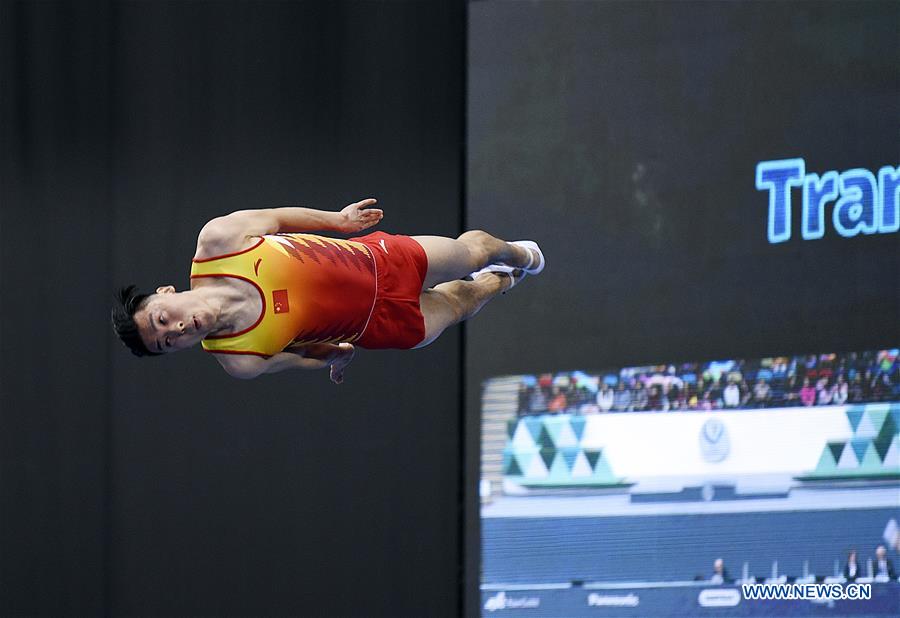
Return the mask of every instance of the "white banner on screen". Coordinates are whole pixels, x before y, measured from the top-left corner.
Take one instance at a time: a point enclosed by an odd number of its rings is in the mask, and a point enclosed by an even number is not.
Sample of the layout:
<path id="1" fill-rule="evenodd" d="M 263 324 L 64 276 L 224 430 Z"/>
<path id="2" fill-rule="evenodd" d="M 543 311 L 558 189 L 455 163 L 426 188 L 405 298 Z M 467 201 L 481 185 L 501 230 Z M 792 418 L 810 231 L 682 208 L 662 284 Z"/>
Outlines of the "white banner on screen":
<path id="1" fill-rule="evenodd" d="M 733 478 L 749 475 L 800 475 L 815 469 L 827 441 L 851 439 L 853 432 L 842 405 L 810 408 L 791 408 L 744 411 L 665 413 L 632 413 L 588 416 L 580 445 L 585 448 L 602 448 L 615 473 L 632 481 L 677 475 L 682 485 L 684 477 Z M 722 441 L 727 441 L 727 449 L 718 461 L 711 461 L 703 455 Z M 723 429 L 725 435 L 717 435 L 708 429 L 717 425 Z"/>
<path id="2" fill-rule="evenodd" d="M 533 489 L 591 488 L 613 490 L 629 487 L 631 493 L 670 493 L 701 487 L 705 499 L 711 499 L 716 486 L 733 487 L 738 494 L 781 493 L 806 482 L 893 482 L 900 473 L 900 405 L 891 402 L 854 405 L 698 412 L 648 412 L 582 415 L 554 414 L 520 417 L 509 436 L 504 456 L 504 490 L 515 494 L 517 487 Z"/>

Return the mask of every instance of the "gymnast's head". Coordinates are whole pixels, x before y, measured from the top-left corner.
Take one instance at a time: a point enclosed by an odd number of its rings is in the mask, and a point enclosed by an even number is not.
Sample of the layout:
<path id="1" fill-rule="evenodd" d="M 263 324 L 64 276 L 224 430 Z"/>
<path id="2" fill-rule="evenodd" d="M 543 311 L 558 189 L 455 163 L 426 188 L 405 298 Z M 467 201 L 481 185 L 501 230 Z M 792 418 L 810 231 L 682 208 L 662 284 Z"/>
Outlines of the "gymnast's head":
<path id="1" fill-rule="evenodd" d="M 118 294 L 111 315 L 114 330 L 123 343 L 137 356 L 156 356 L 188 348 L 198 343 L 210 332 L 214 317 L 209 307 L 190 293 L 177 292 L 172 285 L 158 287 L 155 293 L 141 293 L 134 284 L 121 289 Z"/>

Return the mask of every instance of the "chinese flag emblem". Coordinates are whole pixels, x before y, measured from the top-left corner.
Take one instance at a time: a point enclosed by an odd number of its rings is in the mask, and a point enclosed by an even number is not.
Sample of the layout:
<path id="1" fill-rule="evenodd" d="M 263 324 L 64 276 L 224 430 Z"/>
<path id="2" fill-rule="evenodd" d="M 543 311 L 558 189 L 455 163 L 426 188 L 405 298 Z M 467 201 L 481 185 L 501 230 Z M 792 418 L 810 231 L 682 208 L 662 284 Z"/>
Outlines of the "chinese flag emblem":
<path id="1" fill-rule="evenodd" d="M 280 290 L 273 290 L 272 295 L 273 305 L 275 314 L 286 313 L 290 312 L 288 292 L 285 288 Z"/>

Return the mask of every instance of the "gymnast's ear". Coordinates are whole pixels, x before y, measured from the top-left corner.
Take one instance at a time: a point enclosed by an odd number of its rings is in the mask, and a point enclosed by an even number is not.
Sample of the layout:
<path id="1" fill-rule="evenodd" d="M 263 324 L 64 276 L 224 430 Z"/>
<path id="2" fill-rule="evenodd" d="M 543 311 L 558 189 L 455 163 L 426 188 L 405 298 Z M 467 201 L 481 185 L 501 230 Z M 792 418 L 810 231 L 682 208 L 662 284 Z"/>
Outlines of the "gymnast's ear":
<path id="1" fill-rule="evenodd" d="M 174 286 L 170 285 L 161 286 L 156 289 L 156 294 L 170 294 L 176 292 Z"/>

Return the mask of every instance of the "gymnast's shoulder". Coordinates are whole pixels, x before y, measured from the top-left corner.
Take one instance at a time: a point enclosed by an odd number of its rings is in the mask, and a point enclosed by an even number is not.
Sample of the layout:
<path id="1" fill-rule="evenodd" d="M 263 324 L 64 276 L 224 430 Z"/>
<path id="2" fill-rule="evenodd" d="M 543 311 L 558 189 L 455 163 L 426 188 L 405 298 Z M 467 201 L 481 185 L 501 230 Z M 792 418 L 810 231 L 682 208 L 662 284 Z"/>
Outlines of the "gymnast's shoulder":
<path id="1" fill-rule="evenodd" d="M 273 223 L 264 211 L 242 210 L 212 219 L 203 226 L 198 234 L 194 259 L 206 259 L 241 251 L 253 245 L 264 234 L 273 233 Z"/>
<path id="2" fill-rule="evenodd" d="M 266 372 L 268 363 L 266 358 L 254 355 L 213 353 L 213 355 L 227 373 L 234 378 L 243 379 L 253 379 Z"/>

